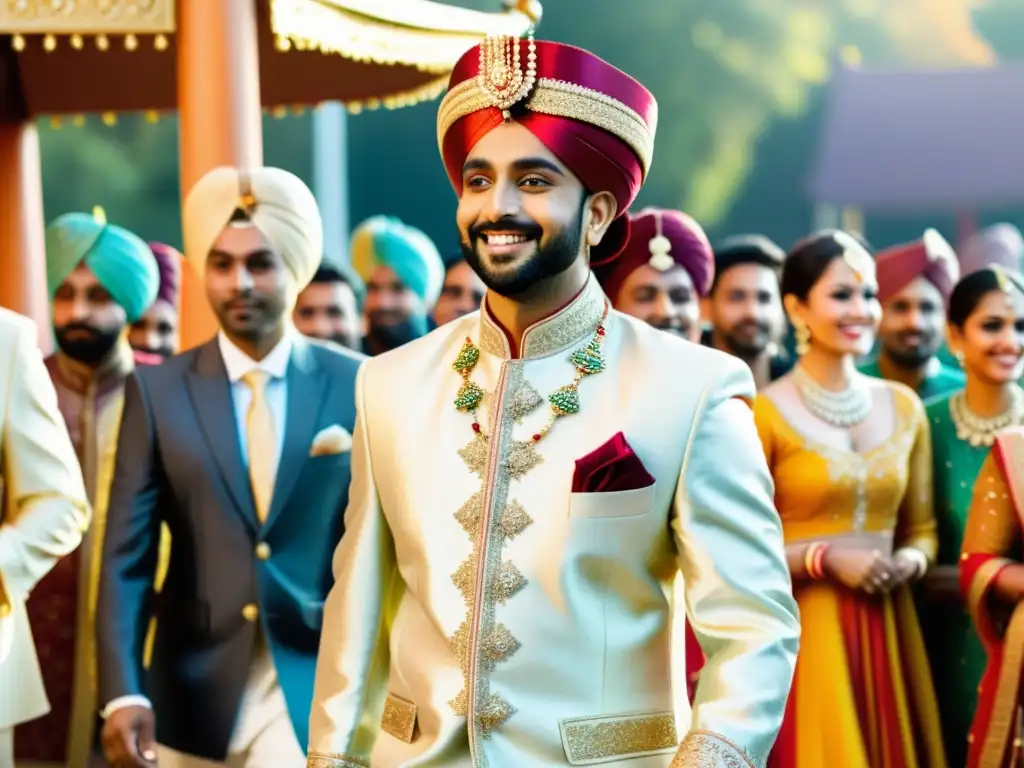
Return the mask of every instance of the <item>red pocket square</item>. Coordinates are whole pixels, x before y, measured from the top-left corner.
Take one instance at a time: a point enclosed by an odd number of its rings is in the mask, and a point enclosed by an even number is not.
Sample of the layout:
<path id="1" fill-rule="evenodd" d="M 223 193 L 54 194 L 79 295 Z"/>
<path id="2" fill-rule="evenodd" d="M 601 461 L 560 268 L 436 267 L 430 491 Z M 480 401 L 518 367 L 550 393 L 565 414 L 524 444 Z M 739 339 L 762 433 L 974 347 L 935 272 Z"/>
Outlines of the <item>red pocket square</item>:
<path id="1" fill-rule="evenodd" d="M 653 485 L 655 481 L 628 443 L 623 433 L 619 432 L 597 449 L 576 461 L 572 487 L 572 493 L 616 492 L 640 489 Z"/>

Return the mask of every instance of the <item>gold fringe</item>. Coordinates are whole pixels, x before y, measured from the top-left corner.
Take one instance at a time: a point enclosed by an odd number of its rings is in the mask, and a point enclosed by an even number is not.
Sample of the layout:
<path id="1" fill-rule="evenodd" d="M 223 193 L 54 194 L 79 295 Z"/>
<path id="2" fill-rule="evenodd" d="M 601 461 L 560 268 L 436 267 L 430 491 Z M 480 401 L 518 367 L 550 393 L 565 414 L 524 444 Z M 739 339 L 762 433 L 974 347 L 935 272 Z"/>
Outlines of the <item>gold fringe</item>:
<path id="1" fill-rule="evenodd" d="M 280 49 L 318 50 L 324 53 L 337 53 L 353 60 L 378 64 L 410 66 L 429 73 L 449 73 L 462 55 L 487 35 L 503 34 L 519 36 L 531 26 L 531 17 L 517 10 L 497 14 L 472 11 L 426 0 L 392 0 L 384 4 L 376 0 L 271 0 L 271 27 Z"/>

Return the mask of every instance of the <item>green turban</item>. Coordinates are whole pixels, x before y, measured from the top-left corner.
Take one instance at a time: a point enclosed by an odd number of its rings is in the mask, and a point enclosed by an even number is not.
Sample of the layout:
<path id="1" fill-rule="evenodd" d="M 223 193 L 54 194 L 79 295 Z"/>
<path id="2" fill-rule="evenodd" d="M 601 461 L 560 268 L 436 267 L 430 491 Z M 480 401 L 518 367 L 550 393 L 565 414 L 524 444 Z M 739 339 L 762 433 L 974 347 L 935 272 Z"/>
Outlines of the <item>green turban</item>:
<path id="1" fill-rule="evenodd" d="M 69 213 L 59 217 L 47 227 L 45 240 L 46 248 L 48 289 L 51 297 L 67 277 L 82 263 L 88 267 L 113 298 L 125 310 L 129 324 L 137 321 L 149 308 L 155 299 L 159 285 L 159 270 L 152 252 L 142 239 L 125 229 L 107 224 L 99 217 L 82 213 Z"/>

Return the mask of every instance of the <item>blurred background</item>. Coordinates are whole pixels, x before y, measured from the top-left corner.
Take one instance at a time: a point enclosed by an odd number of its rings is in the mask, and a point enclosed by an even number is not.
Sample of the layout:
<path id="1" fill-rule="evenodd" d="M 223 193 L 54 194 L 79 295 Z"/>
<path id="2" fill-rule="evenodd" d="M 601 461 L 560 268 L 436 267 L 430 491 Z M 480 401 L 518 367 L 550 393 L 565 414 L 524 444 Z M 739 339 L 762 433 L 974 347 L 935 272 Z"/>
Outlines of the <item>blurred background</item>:
<path id="1" fill-rule="evenodd" d="M 703 223 L 712 238 L 737 231 L 761 231 L 786 247 L 813 227 L 816 221 L 812 179 L 826 130 L 843 130 L 828 118 L 832 86 L 842 69 L 891 70 L 1008 66 L 1024 59 L 1024 0 L 620 0 L 547 0 L 536 36 L 586 47 L 636 77 L 653 91 L 661 105 L 654 167 L 637 204 L 683 208 Z M 173 115 L 123 115 L 40 120 L 46 218 L 103 205 L 109 218 L 149 239 L 181 245 L 177 123 Z M 455 199 L 439 160 L 435 135 L 436 100 L 400 110 L 363 111 L 346 116 L 344 134 L 348 211 L 324 209 L 324 215 L 356 224 L 367 216 L 387 212 L 427 231 L 445 253 L 458 250 L 453 221 Z M 314 183 L 313 110 L 276 110 L 264 116 L 265 164 L 287 168 Z M 926 226 L 933 226 L 955 239 L 958 210 L 883 210 L 865 213 L 862 222 L 867 238 L 876 246 L 917 238 Z M 1008 220 L 1024 228 L 1024 194 L 1019 204 L 1009 200 L 972 209 L 972 226 Z M 451 4 L 486 11 L 499 10 L 501 0 L 445 0 Z M 859 106 L 858 119 L 872 121 L 871 98 Z M 967 119 L 988 120 L 984 113 Z"/>

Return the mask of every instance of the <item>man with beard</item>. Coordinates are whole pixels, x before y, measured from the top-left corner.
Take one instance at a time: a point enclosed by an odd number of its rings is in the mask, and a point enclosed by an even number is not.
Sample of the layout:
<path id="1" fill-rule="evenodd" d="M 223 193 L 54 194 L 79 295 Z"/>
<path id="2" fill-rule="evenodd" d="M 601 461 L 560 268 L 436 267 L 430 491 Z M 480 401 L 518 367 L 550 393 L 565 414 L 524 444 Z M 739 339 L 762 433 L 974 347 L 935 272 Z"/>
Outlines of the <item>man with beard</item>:
<path id="1" fill-rule="evenodd" d="M 182 254 L 170 246 L 160 243 L 149 243 L 159 270 L 159 286 L 156 298 L 143 317 L 131 325 L 128 338 L 130 344 L 137 352 L 147 356 L 149 362 L 158 363 L 176 353 L 179 343 L 179 300 Z"/>
<path id="2" fill-rule="evenodd" d="M 364 310 L 367 321 L 365 351 L 372 357 L 424 336 L 428 330 L 428 319 L 440 292 L 443 279 L 443 263 L 437 248 L 426 234 L 391 217 L 374 216 L 357 227 L 351 239 L 350 250 L 352 265 L 367 286 Z"/>
<path id="3" fill-rule="evenodd" d="M 714 270 L 712 250 L 704 231 L 694 219 L 679 211 L 649 208 L 629 217 L 629 238 L 623 251 L 611 265 L 594 270 L 616 310 L 633 316 L 657 328 L 673 333 L 696 343 L 701 339 L 700 300 L 706 295 L 712 281 Z"/>
<path id="4" fill-rule="evenodd" d="M 51 709 L 50 714 L 15 729 L 15 752 L 17 761 L 74 768 L 83 768 L 96 759 L 96 692 L 92 669 L 94 658 L 95 589 L 100 569 L 100 553 L 123 404 L 125 381 L 136 365 L 127 338 L 127 326 L 141 318 L 156 296 L 159 278 L 156 262 L 146 243 L 128 230 L 108 224 L 99 210 L 95 214 L 71 213 L 57 218 L 46 230 L 47 277 L 52 300 L 52 318 L 58 351 L 45 361 L 82 470 L 87 496 L 94 510 L 93 523 L 81 546 L 63 560 L 35 587 L 27 604 Z"/>
<path id="5" fill-rule="evenodd" d="M 43 576 L 78 546 L 89 523 L 89 508 L 78 462 L 57 403 L 57 397 L 37 345 L 35 325 L 31 321 L 5 309 L 0 309 L 0 460 L 0 693 L 0 766 L 11 768 L 14 759 L 13 726 L 41 716 L 50 708 L 25 607 L 26 599 Z"/>
<path id="6" fill-rule="evenodd" d="M 920 240 L 887 248 L 876 256 L 876 268 L 883 313 L 878 333 L 879 351 L 874 359 L 860 367 L 865 374 L 900 382 L 914 389 L 922 400 L 927 400 L 962 389 L 966 383 L 963 373 L 944 364 L 936 356 L 943 342 L 946 324 L 945 305 L 960 275 L 956 256 L 948 242 L 935 230 L 929 228 Z"/>
<path id="7" fill-rule="evenodd" d="M 315 273 L 322 256 L 322 222 L 314 196 L 298 177 L 277 168 L 240 169 L 225 167 L 210 171 L 189 191 L 182 214 L 186 257 L 201 277 L 221 330 L 211 341 L 153 367 L 139 368 L 127 384 L 124 419 L 105 540 L 98 629 L 100 699 L 104 706 L 103 750 L 114 768 L 159 764 L 160 768 L 289 768 L 303 763 L 324 597 L 331 580 L 330 557 L 342 533 L 348 486 L 355 375 L 362 356 L 300 336 L 289 322 L 295 299 Z M 161 521 L 171 530 L 171 556 L 159 600 L 153 594 Z M 144 672 L 144 639 L 151 614 L 157 619 L 151 661 Z"/>
<path id="8" fill-rule="evenodd" d="M 764 236 L 750 235 L 728 238 L 715 249 L 715 275 L 707 302 L 708 310 L 712 325 L 710 343 L 715 348 L 736 356 L 750 366 L 758 390 L 788 372 L 791 366 L 789 358 L 777 352 L 776 343 L 784 333 L 785 318 L 779 293 L 779 284 L 785 253 L 780 247 Z"/>
<path id="9" fill-rule="evenodd" d="M 308 337 L 334 342 L 347 348 L 358 351 L 362 344 L 361 302 L 364 288 L 358 277 L 341 268 L 321 266 L 314 275 L 309 285 L 299 294 L 293 314 L 293 321 L 297 330 Z"/>
<path id="10" fill-rule="evenodd" d="M 650 166 L 656 117 L 656 101 L 640 83 L 584 50 L 531 38 L 490 37 L 459 59 L 438 114 L 438 138 L 447 173 L 459 197 L 457 222 L 466 260 L 488 288 L 482 309 L 389 354 L 369 360 L 360 371 L 347 532 L 334 558 L 335 581 L 327 601 L 310 726 L 309 768 L 541 767 L 592 764 L 630 768 L 763 766 L 779 728 L 793 673 L 799 628 L 768 471 L 748 402 L 755 394 L 750 372 L 740 362 L 612 310 L 589 267 L 613 264 L 628 236 L 627 212 Z M 691 713 L 672 667 L 683 660 L 685 641 L 673 631 L 673 582 L 680 568 L 685 576 L 686 614 L 709 658 Z"/>
<path id="11" fill-rule="evenodd" d="M 441 292 L 434 310 L 434 318 L 436 326 L 440 326 L 479 309 L 483 299 L 485 285 L 460 254 L 448 260 L 445 266 L 445 275 Z"/>

